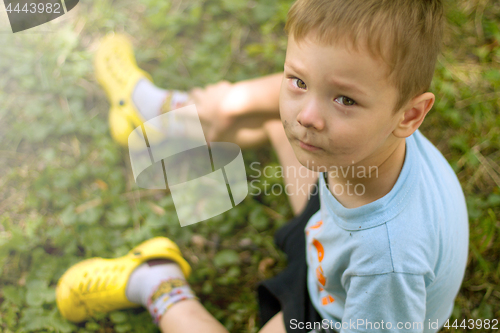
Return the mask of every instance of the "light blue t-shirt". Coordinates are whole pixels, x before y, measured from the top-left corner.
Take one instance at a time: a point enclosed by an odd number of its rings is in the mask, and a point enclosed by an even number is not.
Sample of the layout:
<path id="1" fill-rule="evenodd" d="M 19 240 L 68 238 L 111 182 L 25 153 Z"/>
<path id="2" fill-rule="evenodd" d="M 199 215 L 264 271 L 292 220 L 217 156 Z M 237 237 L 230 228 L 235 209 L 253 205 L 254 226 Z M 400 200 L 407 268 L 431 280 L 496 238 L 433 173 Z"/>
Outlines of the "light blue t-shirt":
<path id="1" fill-rule="evenodd" d="M 336 200 L 326 187 L 323 177 L 320 177 L 320 193 L 321 209 L 309 220 L 306 229 L 308 276 L 308 289 L 313 305 L 324 320 L 322 324 L 339 332 L 436 332 L 451 315 L 453 305 L 464 275 L 468 252 L 468 217 L 464 195 L 455 173 L 442 155 L 418 130 L 407 139 L 404 165 L 395 186 L 387 195 L 369 204 L 353 209 L 346 208 Z"/>

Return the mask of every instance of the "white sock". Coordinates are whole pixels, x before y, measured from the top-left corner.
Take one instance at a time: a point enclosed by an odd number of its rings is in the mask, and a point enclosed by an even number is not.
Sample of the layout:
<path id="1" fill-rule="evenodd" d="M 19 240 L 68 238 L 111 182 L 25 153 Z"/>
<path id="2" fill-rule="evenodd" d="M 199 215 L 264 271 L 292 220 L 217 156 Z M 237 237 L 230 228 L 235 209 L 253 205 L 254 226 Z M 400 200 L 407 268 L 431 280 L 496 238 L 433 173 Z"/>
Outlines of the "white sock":
<path id="1" fill-rule="evenodd" d="M 162 113 L 178 108 L 188 101 L 189 95 L 185 92 L 174 90 L 166 90 L 158 88 L 150 81 L 146 79 L 141 79 L 136 85 L 132 94 L 132 100 L 139 112 L 146 121 L 156 117 Z"/>
<path id="2" fill-rule="evenodd" d="M 176 263 L 160 261 L 159 265 L 152 261 L 143 264 L 137 267 L 132 273 L 127 284 L 126 291 L 126 296 L 129 301 L 142 305 L 148 309 L 156 324 L 158 324 L 163 314 L 174 304 L 183 300 L 196 298 L 195 294 L 188 285 L 180 268 Z"/>

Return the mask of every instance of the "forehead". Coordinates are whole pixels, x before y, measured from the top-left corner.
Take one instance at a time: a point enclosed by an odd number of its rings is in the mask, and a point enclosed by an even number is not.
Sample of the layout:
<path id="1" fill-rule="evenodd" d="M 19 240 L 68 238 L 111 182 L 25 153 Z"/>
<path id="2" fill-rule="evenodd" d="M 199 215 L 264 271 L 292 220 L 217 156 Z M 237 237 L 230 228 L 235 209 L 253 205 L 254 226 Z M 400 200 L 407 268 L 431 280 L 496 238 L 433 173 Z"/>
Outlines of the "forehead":
<path id="1" fill-rule="evenodd" d="M 382 58 L 374 56 L 369 50 L 366 43 L 358 43 L 356 46 L 351 40 L 339 40 L 334 43 L 328 43 L 321 42 L 312 34 L 308 35 L 304 38 L 297 40 L 290 34 L 288 41 L 287 51 L 285 63 L 285 70 L 295 70 L 306 76 L 323 79 L 327 81 L 343 80 L 357 85 L 361 88 L 371 89 L 372 90 L 378 87 L 385 86 L 390 83 L 388 78 L 389 68 Z"/>

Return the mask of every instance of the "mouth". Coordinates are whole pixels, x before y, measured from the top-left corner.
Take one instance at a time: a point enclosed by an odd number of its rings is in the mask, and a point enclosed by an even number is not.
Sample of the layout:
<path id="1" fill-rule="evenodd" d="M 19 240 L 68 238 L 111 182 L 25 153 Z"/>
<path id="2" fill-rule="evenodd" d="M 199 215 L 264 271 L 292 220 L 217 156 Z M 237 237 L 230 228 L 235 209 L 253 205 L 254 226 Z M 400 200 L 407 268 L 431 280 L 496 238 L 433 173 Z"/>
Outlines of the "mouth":
<path id="1" fill-rule="evenodd" d="M 316 151 L 322 149 L 318 147 L 304 142 L 300 140 L 298 140 L 299 142 L 299 146 L 303 149 L 309 151 Z"/>

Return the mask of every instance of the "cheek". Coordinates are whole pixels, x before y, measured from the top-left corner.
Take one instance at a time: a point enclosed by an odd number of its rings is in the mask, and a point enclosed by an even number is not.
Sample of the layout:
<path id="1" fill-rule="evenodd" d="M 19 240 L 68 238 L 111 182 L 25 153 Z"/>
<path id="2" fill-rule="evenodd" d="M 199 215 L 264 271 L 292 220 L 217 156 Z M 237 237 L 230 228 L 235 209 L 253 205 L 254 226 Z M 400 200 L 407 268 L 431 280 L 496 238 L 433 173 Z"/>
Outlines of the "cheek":
<path id="1" fill-rule="evenodd" d="M 377 135 L 376 137 L 377 129 L 376 124 L 371 123 L 368 121 L 355 121 L 357 122 L 346 121 L 342 119 L 337 119 L 331 128 L 329 138 L 331 147 L 335 147 L 336 152 L 343 155 L 348 155 L 358 160 L 359 155 L 365 155 L 367 151 L 372 150 L 374 146 L 377 146 L 379 140 Z"/>
<path id="2" fill-rule="evenodd" d="M 286 120 L 290 123 L 291 122 L 295 119 L 298 112 L 298 103 L 297 103 L 293 101 L 289 98 L 287 98 L 286 94 L 281 93 L 280 96 L 279 104 L 279 108 L 280 116 L 282 120 Z"/>
<path id="3" fill-rule="evenodd" d="M 388 119 L 383 120 L 373 121 L 375 120 L 363 122 L 356 131 L 356 135 L 354 136 L 355 144 L 357 148 L 359 154 L 366 156 L 371 154 L 376 151 L 383 146 L 391 132 L 391 126 Z"/>
<path id="4" fill-rule="evenodd" d="M 386 126 L 385 124 L 381 124 L 377 122 L 366 122 L 358 131 L 357 135 L 359 144 L 362 145 L 361 149 L 366 149 L 370 150 L 380 145 L 380 141 L 385 137 Z"/>
<path id="5" fill-rule="evenodd" d="M 283 83 L 282 83 L 279 96 L 279 109 L 280 117 L 283 119 L 285 115 L 285 109 L 286 109 L 285 105 L 287 100 L 285 95 L 284 90 Z"/>
<path id="6" fill-rule="evenodd" d="M 354 145 L 359 142 L 364 140 L 365 137 L 369 137 L 371 129 L 370 124 L 357 120 L 347 119 L 340 117 L 336 117 L 335 119 L 331 119 L 328 121 L 329 125 L 329 132 L 331 133 L 330 137 L 332 137 L 340 144 L 346 146 L 350 146 Z"/>
<path id="7" fill-rule="evenodd" d="M 280 88 L 279 97 L 279 103 L 280 111 L 281 113 L 282 106 L 286 103 L 289 98 L 287 97 L 286 86 L 285 78 L 282 79 Z"/>
<path id="8" fill-rule="evenodd" d="M 390 136 L 393 131 L 395 127 L 395 120 L 393 117 L 387 116 L 380 120 L 376 123 L 373 125 L 377 128 L 373 132 L 373 137 L 378 139 L 380 141 L 384 141 Z"/>

